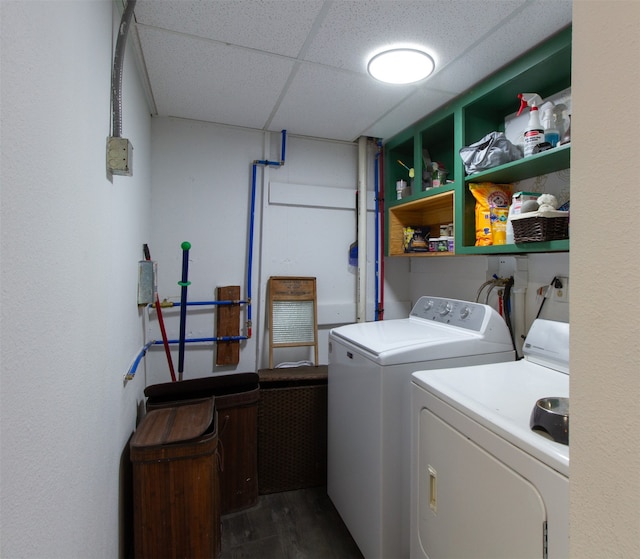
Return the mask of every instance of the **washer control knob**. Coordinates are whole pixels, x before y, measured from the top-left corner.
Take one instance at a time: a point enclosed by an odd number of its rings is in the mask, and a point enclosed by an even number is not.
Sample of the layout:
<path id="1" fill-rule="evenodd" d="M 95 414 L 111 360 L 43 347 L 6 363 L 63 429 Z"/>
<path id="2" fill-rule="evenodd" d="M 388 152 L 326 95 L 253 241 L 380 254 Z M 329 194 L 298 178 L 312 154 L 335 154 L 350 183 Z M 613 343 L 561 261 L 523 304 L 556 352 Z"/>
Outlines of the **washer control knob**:
<path id="1" fill-rule="evenodd" d="M 424 311 L 429 311 L 433 306 L 433 300 L 429 299 L 424 304 Z"/>
<path id="2" fill-rule="evenodd" d="M 451 312 L 452 306 L 450 302 L 444 302 L 441 306 L 439 310 L 439 314 L 442 316 L 445 316 Z"/>
<path id="3" fill-rule="evenodd" d="M 461 319 L 465 319 L 470 315 L 471 309 L 468 307 L 470 306 L 465 305 L 460 311 L 460 317 Z"/>

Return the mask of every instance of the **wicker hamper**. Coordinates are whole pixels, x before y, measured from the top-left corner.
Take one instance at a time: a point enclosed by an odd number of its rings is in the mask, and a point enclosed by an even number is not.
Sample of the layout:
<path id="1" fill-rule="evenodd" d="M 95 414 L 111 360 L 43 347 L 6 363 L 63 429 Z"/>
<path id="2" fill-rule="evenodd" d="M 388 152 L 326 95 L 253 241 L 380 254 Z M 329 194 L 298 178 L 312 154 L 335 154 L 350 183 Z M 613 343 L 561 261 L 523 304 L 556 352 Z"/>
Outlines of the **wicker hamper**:
<path id="1" fill-rule="evenodd" d="M 556 211 L 551 212 L 533 212 L 512 216 L 511 221 L 513 227 L 515 243 L 535 242 L 567 239 L 569 236 L 569 217 L 568 212 Z"/>
<path id="2" fill-rule="evenodd" d="M 148 410 L 169 406 L 175 403 L 213 395 L 218 415 L 219 427 L 220 465 L 220 507 L 222 515 L 252 507 L 257 502 L 258 494 L 257 450 L 257 422 L 259 389 L 257 372 L 221 375 L 148 386 L 144 393 L 148 397 L 146 406 Z"/>
<path id="3" fill-rule="evenodd" d="M 273 369 L 263 369 L 258 372 L 260 381 L 260 400 L 258 408 L 258 471 L 259 493 L 266 494 L 317 486 L 326 484 L 327 462 L 327 366 L 304 367 Z"/>
<path id="4" fill-rule="evenodd" d="M 189 557 L 218 557 L 221 546 L 217 457 L 218 445 L 217 425 L 214 398 L 212 397 L 148 412 L 140 423 L 130 442 L 130 451 L 133 470 L 134 542 L 136 558 L 164 557 L 174 559 Z"/>

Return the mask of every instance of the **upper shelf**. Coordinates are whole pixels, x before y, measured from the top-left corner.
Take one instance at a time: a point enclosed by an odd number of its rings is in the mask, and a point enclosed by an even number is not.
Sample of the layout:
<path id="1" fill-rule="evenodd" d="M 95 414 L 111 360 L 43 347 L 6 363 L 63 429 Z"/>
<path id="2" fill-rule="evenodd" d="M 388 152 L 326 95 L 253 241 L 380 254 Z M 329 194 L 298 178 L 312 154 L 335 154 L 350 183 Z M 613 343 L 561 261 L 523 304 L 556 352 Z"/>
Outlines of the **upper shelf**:
<path id="1" fill-rule="evenodd" d="M 570 144 L 566 144 L 538 154 L 537 154 L 483 171 L 465 177 L 465 182 L 480 182 L 509 183 L 566 169 L 570 167 Z"/>

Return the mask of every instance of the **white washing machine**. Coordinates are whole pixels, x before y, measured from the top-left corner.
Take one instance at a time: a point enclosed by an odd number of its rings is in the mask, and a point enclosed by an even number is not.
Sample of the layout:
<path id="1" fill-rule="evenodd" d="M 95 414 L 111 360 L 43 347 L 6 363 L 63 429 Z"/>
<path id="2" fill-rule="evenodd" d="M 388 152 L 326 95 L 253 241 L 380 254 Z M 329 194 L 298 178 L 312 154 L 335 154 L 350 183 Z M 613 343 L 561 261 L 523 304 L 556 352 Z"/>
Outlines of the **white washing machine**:
<path id="1" fill-rule="evenodd" d="M 412 438 L 411 476 L 411 559 L 517 559 L 538 558 L 561 559 L 569 556 L 568 527 L 569 487 L 568 407 L 569 387 L 569 324 L 537 319 L 532 326 L 524 345 L 524 359 L 516 362 L 467 367 L 454 370 L 427 370 L 414 373 L 411 392 Z M 540 417 L 539 402 L 562 402 L 567 405 L 561 414 L 545 409 L 545 418 Z"/>
<path id="2" fill-rule="evenodd" d="M 409 557 L 410 425 L 410 398 L 411 372 L 427 368 L 444 368 L 515 360 L 515 354 L 509 331 L 502 317 L 488 305 L 434 297 L 421 297 L 415 305 L 408 318 L 347 325 L 330 330 L 329 339 L 328 392 L 328 457 L 327 492 L 366 559 L 400 559 Z"/>

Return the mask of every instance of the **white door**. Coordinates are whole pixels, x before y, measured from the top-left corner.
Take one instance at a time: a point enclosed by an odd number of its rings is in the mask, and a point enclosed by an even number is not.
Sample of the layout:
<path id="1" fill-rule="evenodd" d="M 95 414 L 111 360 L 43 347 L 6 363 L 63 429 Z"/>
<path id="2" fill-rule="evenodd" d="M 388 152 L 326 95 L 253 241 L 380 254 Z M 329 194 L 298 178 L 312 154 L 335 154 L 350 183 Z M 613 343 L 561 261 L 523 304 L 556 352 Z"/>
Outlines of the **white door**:
<path id="1" fill-rule="evenodd" d="M 427 557 L 431 559 L 517 559 L 539 558 L 543 557 L 545 512 L 544 502 L 536 488 L 527 480 L 427 409 L 421 409 L 419 421 L 417 532 L 418 542 L 412 545 L 412 557 Z"/>

